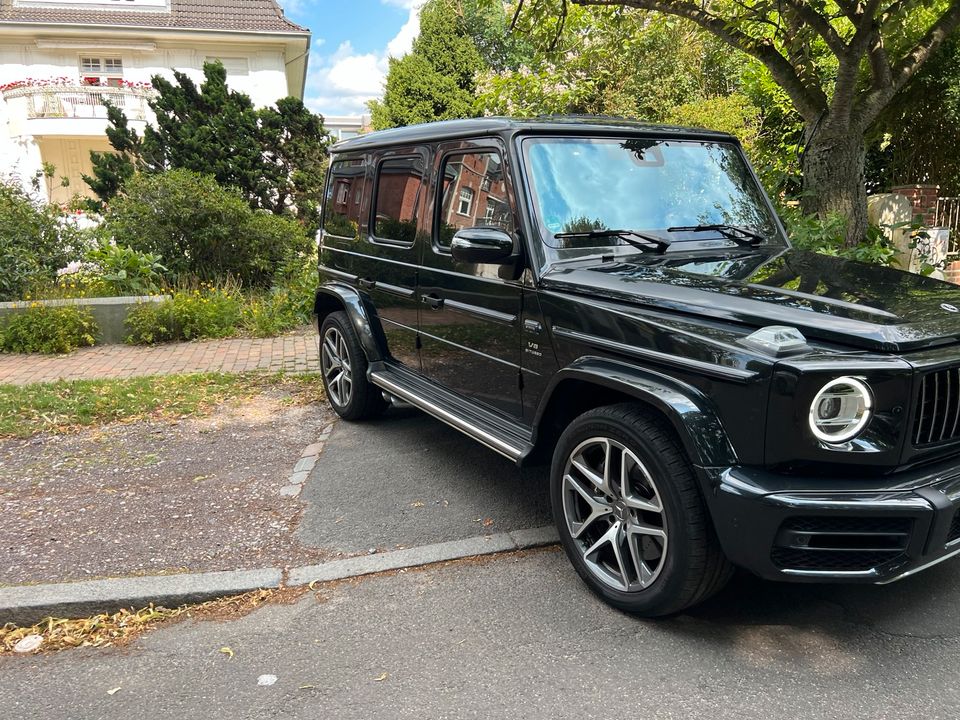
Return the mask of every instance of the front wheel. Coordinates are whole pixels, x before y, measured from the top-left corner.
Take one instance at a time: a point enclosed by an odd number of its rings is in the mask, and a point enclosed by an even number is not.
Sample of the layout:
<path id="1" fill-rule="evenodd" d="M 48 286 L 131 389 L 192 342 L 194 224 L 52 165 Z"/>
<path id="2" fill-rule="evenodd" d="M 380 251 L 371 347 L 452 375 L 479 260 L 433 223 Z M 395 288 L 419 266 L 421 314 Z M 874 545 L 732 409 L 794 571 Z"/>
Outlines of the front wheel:
<path id="1" fill-rule="evenodd" d="M 563 433 L 556 448 L 551 471 L 551 499 L 553 514 L 564 549 L 579 575 L 596 594 L 615 607 L 641 616 L 654 617 L 674 613 L 704 600 L 724 586 L 733 570 L 720 550 L 690 464 L 671 430 L 639 405 L 625 404 L 596 409 L 577 417 Z"/>
<path id="2" fill-rule="evenodd" d="M 346 312 L 339 311 L 329 314 L 324 320 L 320 328 L 320 362 L 322 379 L 327 398 L 334 411 L 346 420 L 359 420 L 372 418 L 380 414 L 388 406 L 380 390 L 367 380 L 366 373 L 368 365 L 366 357 Z"/>

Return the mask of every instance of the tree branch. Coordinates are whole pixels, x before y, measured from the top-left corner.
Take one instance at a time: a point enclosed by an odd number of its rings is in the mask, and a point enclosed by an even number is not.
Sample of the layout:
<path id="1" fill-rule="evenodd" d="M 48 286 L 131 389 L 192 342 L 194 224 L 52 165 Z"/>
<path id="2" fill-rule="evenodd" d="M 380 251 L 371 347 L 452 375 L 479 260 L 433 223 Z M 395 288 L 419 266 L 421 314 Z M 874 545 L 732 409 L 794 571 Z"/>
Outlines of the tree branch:
<path id="1" fill-rule="evenodd" d="M 823 39 L 831 50 L 838 58 L 842 58 L 847 52 L 847 45 L 828 19 L 812 8 L 810 4 L 801 0 L 784 0 L 785 4 L 789 6 L 793 11 Z"/>
<path id="2" fill-rule="evenodd" d="M 769 41 L 753 38 L 722 19 L 706 11 L 703 7 L 688 0 L 572 0 L 577 4 L 587 6 L 628 6 L 640 9 L 660 12 L 688 19 L 732 46 L 754 57 L 765 65 L 778 83 L 787 93 L 802 116 L 809 122 L 814 122 L 829 105 L 822 88 L 810 86 L 802 80 L 796 69 Z"/>
<path id="3" fill-rule="evenodd" d="M 953 3 L 937 20 L 909 53 L 905 56 L 890 69 L 890 83 L 884 86 L 876 87 L 864 96 L 858 104 L 857 117 L 863 127 L 867 127 L 872 123 L 887 104 L 906 84 L 922 66 L 939 48 L 947 37 L 960 26 L 960 3 Z"/>

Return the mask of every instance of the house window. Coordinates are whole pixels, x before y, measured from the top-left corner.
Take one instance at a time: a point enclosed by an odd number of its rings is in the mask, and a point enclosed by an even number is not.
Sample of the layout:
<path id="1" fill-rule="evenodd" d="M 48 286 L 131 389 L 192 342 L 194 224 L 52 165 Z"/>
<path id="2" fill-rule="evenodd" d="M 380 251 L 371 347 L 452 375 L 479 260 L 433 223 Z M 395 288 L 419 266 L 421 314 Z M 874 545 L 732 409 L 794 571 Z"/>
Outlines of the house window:
<path id="1" fill-rule="evenodd" d="M 118 87 L 122 84 L 123 74 L 123 64 L 121 58 L 111 57 L 80 57 L 80 69 L 81 83 L 86 86 Z"/>
<path id="2" fill-rule="evenodd" d="M 448 249 L 452 238 L 457 230 L 479 226 L 490 226 L 499 228 L 509 233 L 513 233 L 513 218 L 506 192 L 502 160 L 498 153 L 490 151 L 449 155 L 444 162 L 438 191 L 442 199 L 434 232 L 434 241 L 441 250 Z"/>
<path id="3" fill-rule="evenodd" d="M 343 182 L 339 182 L 337 185 L 337 192 L 336 203 L 341 205 L 346 203 L 349 190 L 349 183 Z"/>
<path id="4" fill-rule="evenodd" d="M 470 216 L 472 207 L 474 193 L 471 188 L 461 188 L 459 196 L 459 202 L 457 211 L 459 215 Z"/>
<path id="5" fill-rule="evenodd" d="M 392 158 L 382 162 L 379 169 L 376 188 L 376 211 L 374 227 L 374 234 L 376 238 L 412 245 L 416 238 L 418 207 L 424 172 L 421 157 L 408 157 L 406 158 Z"/>

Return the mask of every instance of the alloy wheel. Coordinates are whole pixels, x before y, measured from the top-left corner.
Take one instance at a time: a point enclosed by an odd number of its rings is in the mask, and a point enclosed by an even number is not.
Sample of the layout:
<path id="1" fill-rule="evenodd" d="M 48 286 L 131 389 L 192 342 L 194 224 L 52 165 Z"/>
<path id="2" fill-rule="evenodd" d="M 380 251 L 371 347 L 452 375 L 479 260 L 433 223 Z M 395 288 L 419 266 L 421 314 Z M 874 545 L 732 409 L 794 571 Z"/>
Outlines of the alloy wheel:
<path id="1" fill-rule="evenodd" d="M 324 334 L 321 345 L 321 369 L 330 399 L 339 407 L 345 407 L 351 401 L 353 384 L 352 373 L 346 341 L 342 333 L 335 327 L 330 327 Z"/>
<path id="2" fill-rule="evenodd" d="M 590 573 L 608 587 L 625 592 L 636 592 L 649 587 L 661 573 L 668 550 L 667 522 L 661 499 L 655 483 L 646 467 L 632 451 L 622 444 L 608 437 L 592 437 L 578 444 L 567 458 L 562 481 L 562 505 L 567 528 Z"/>

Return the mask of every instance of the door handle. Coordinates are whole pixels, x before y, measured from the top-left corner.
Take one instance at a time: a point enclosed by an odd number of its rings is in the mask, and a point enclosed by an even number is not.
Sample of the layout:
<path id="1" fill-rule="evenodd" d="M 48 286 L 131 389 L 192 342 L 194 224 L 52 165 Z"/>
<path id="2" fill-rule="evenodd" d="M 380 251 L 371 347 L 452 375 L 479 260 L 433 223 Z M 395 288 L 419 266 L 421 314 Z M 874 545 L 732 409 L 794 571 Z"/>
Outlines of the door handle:
<path id="1" fill-rule="evenodd" d="M 421 301 L 433 309 L 442 309 L 445 300 L 434 293 L 427 295 L 421 296 Z"/>
<path id="2" fill-rule="evenodd" d="M 369 290 L 375 289 L 377 282 L 374 280 L 363 278 L 359 278 L 358 283 L 360 287 Z"/>

